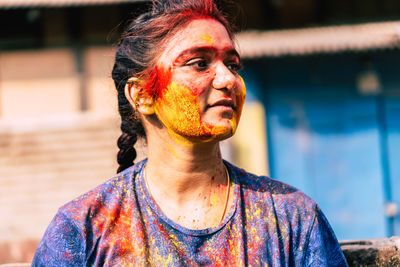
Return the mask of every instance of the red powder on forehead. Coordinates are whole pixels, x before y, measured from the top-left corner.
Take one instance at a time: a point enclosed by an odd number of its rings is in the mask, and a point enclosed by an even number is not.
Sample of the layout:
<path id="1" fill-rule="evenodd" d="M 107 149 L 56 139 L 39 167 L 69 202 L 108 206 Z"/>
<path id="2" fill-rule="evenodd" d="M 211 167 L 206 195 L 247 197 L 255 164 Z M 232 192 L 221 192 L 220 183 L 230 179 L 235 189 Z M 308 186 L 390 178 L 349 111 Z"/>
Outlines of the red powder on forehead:
<path id="1" fill-rule="evenodd" d="M 189 17 L 190 19 L 188 20 L 189 22 L 193 20 L 200 19 L 215 19 L 215 18 L 207 14 L 196 13 L 191 10 L 187 10 L 187 11 L 182 12 L 178 15 L 184 17 Z"/>

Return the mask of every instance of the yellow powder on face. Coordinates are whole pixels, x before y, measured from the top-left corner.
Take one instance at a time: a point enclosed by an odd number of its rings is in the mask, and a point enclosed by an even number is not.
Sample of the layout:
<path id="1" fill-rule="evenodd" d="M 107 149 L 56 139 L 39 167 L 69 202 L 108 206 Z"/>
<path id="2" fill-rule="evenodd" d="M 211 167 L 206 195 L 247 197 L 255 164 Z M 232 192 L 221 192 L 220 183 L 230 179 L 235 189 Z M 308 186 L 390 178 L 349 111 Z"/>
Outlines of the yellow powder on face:
<path id="1" fill-rule="evenodd" d="M 207 43 L 207 45 L 212 46 L 213 44 L 213 37 L 211 35 L 207 34 L 203 34 L 199 36 L 200 39 L 206 41 Z"/>
<path id="2" fill-rule="evenodd" d="M 246 92 L 245 86 L 242 78 L 239 76 L 242 84 L 241 89 L 236 93 L 237 115 L 230 119 L 231 131 L 228 126 L 218 125 L 208 125 L 201 122 L 200 107 L 198 100 L 198 96 L 194 95 L 191 90 L 175 82 L 171 82 L 164 90 L 162 96 L 155 101 L 155 111 L 158 117 L 172 134 L 182 143 L 190 144 L 186 138 L 187 137 L 203 142 L 211 141 L 217 137 L 232 134 L 236 131 L 237 126 L 242 110 Z"/>
<path id="3" fill-rule="evenodd" d="M 237 107 L 237 116 L 232 118 L 230 121 L 232 128 L 232 134 L 234 134 L 237 128 L 242 112 L 246 96 L 246 87 L 243 78 L 239 75 L 237 76 L 240 78 L 241 84 L 241 88 L 237 91 L 235 95 L 236 99 Z"/>
<path id="4" fill-rule="evenodd" d="M 198 103 L 197 98 L 189 89 L 174 82 L 171 82 L 163 92 L 163 96 L 157 99 L 155 103 L 155 110 L 158 117 L 169 130 L 181 136 L 189 136 L 198 137 L 202 135 L 202 130 L 200 120 L 200 107 Z"/>
<path id="5" fill-rule="evenodd" d="M 246 96 L 246 87 L 244 82 L 241 76 L 239 75 L 237 76 L 240 78 L 241 84 L 241 88 L 235 93 L 236 103 L 237 110 L 236 111 L 237 114 L 231 119 L 229 121 L 231 125 L 232 133 L 231 131 L 232 136 L 236 132 L 241 115 Z"/>

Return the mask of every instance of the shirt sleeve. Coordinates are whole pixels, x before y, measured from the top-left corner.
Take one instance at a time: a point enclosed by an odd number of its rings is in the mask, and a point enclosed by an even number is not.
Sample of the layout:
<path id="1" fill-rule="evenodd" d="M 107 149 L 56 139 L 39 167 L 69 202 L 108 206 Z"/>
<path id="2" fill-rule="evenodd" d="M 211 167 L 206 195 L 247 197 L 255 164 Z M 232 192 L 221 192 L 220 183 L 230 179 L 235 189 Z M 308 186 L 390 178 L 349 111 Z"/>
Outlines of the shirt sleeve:
<path id="1" fill-rule="evenodd" d="M 301 266 L 314 266 L 318 267 L 323 266 L 347 267 L 348 265 L 338 242 L 334 233 L 325 216 L 322 212 L 318 206 L 316 206 L 316 213 L 312 227 L 307 242 L 307 246 L 305 251 L 304 264 Z"/>
<path id="2" fill-rule="evenodd" d="M 55 266 L 59 267 L 70 266 L 85 266 L 85 242 L 82 234 L 69 218 L 61 212 L 59 210 L 48 227 L 42 239 L 39 244 L 32 262 L 32 266 L 38 267 L 41 266 Z"/>

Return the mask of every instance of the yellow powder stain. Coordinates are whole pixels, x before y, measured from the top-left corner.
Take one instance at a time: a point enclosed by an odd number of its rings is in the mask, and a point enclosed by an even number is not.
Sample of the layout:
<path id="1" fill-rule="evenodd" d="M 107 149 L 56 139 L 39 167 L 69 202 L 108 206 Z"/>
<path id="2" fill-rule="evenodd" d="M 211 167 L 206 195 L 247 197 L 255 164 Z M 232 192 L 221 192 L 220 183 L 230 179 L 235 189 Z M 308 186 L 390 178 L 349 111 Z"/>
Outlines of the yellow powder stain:
<path id="1" fill-rule="evenodd" d="M 213 37 L 211 35 L 207 34 L 203 34 L 199 36 L 200 39 L 206 41 L 207 43 L 207 45 L 212 46 L 213 44 Z"/>
<path id="2" fill-rule="evenodd" d="M 169 146 L 167 147 L 172 156 L 178 159 L 181 159 L 180 155 L 179 157 L 178 155 L 173 147 Z M 183 140 L 182 141 L 182 144 L 186 144 L 188 143 Z"/>
<path id="3" fill-rule="evenodd" d="M 246 96 L 246 87 L 243 78 L 239 75 L 237 76 L 240 78 L 241 84 L 241 88 L 237 91 L 235 95 L 237 103 L 237 122 L 236 120 L 234 121 L 235 125 L 235 128 L 234 128 L 236 131 L 237 125 L 241 116 L 245 100 Z"/>
<path id="4" fill-rule="evenodd" d="M 172 258 L 173 260 L 172 254 L 169 254 L 167 259 L 166 259 L 164 267 L 165 266 L 169 266 L 170 264 L 171 262 L 172 264 Z"/>
<path id="5" fill-rule="evenodd" d="M 171 82 L 163 92 L 163 96 L 157 99 L 155 103 L 155 111 L 158 117 L 177 140 L 184 144 L 192 144 L 184 137 L 189 137 L 193 139 L 196 139 L 201 142 L 211 141 L 218 136 L 225 134 L 229 134 L 227 127 L 221 126 L 209 127 L 201 122 L 200 110 L 200 106 L 198 102 L 198 97 L 192 93 L 189 89 L 175 82 Z"/>
<path id="6" fill-rule="evenodd" d="M 157 115 L 167 128 L 180 135 L 187 136 L 187 135 L 194 136 L 200 136 L 202 131 L 201 130 L 200 122 L 199 105 L 197 102 L 197 97 L 193 95 L 191 91 L 183 86 L 180 85 L 175 82 L 171 82 L 163 92 L 163 96 L 157 99 L 155 103 L 155 111 Z"/>
<path id="7" fill-rule="evenodd" d="M 211 196 L 210 201 L 210 205 L 212 206 L 216 206 L 217 204 L 217 196 L 214 192 Z"/>
<path id="8" fill-rule="evenodd" d="M 257 208 L 255 212 L 254 213 L 255 218 L 256 217 L 260 215 L 261 213 L 261 209 Z"/>
<path id="9" fill-rule="evenodd" d="M 192 145 L 193 140 L 200 142 L 208 142 L 213 140 L 218 137 L 235 133 L 238 125 L 246 95 L 246 88 L 243 80 L 240 75 L 241 87 L 235 94 L 237 106 L 237 113 L 229 122 L 231 126 L 231 131 L 228 127 L 221 125 L 211 126 L 206 124 L 201 121 L 200 108 L 198 101 L 198 96 L 194 95 L 191 90 L 173 81 L 164 89 L 162 97 L 156 99 L 154 107 L 158 117 L 167 128 L 169 132 L 174 136 L 179 143 L 186 145 Z M 190 136 L 191 142 L 186 138 Z"/>
<path id="10" fill-rule="evenodd" d="M 211 133 L 212 136 L 219 136 L 225 134 L 227 130 L 225 126 L 218 125 L 211 128 L 208 128 Z"/>

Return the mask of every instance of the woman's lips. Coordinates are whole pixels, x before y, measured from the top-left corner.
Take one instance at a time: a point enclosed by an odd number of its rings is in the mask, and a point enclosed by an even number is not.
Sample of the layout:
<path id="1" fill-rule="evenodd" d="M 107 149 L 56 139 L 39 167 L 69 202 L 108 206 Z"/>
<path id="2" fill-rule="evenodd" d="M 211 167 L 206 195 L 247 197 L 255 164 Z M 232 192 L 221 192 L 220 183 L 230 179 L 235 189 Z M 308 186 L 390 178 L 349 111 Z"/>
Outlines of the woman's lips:
<path id="1" fill-rule="evenodd" d="M 211 108 L 215 107 L 219 108 L 230 109 L 236 111 L 236 108 L 234 104 L 233 100 L 229 99 L 221 99 L 208 106 L 207 108 Z"/>

